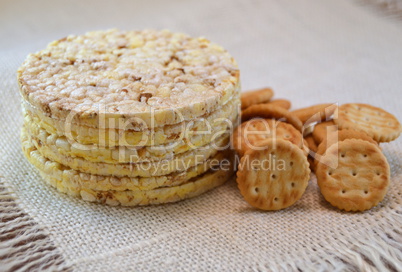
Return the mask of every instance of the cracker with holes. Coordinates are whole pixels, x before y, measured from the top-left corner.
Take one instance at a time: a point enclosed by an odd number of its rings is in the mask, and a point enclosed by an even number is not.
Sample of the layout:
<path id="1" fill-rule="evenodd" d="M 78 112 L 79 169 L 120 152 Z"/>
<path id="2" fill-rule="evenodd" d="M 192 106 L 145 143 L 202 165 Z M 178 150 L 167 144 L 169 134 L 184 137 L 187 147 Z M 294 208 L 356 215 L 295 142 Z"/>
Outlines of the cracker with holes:
<path id="1" fill-rule="evenodd" d="M 377 142 L 375 141 L 369 136 L 364 132 L 351 129 L 344 129 L 335 132 L 331 134 L 321 142 L 317 149 L 316 154 L 321 155 L 323 155 L 328 147 L 337 142 L 346 140 L 347 139 L 358 139 L 370 142 L 376 145 L 377 145 Z"/>
<path id="2" fill-rule="evenodd" d="M 338 118 L 334 120 L 340 128 L 351 128 L 363 131 L 378 142 L 389 142 L 398 138 L 401 132 L 401 125 L 395 116 L 380 108 L 365 104 L 352 103 L 341 105 L 338 110 Z"/>
<path id="3" fill-rule="evenodd" d="M 286 208 L 295 203 L 303 194 L 307 186 L 310 175 L 310 170 L 307 158 L 301 149 L 289 141 L 281 139 L 274 141 L 269 139 L 259 143 L 260 149 L 250 150 L 242 157 L 237 174 L 237 182 L 241 193 L 245 200 L 251 205 L 256 208 L 264 210 L 278 210 Z"/>
<path id="4" fill-rule="evenodd" d="M 284 139 L 289 141 L 301 147 L 303 143 L 303 139 L 301 133 L 292 126 L 292 125 L 272 119 L 252 119 L 244 123 L 236 129 L 233 135 L 233 146 L 234 148 L 240 156 L 243 156 L 247 150 L 255 148 L 259 142 L 263 141 L 269 138 L 276 139 Z"/>
<path id="5" fill-rule="evenodd" d="M 317 166 L 316 172 L 317 182 L 324 197 L 330 204 L 340 209 L 347 211 L 362 211 L 367 210 L 377 205 L 384 197 L 387 191 L 390 180 L 390 167 L 385 157 L 378 146 L 370 142 L 357 139 L 347 139 L 329 147 L 325 155 Z"/>
<path id="6" fill-rule="evenodd" d="M 292 125 L 301 132 L 303 126 L 302 122 L 294 115 L 286 109 L 277 105 L 271 104 L 256 104 L 258 105 L 253 105 L 242 111 L 241 118 L 242 122 L 248 121 L 253 118 L 271 118 L 278 119 L 282 121 L 286 122 Z"/>
<path id="7" fill-rule="evenodd" d="M 267 102 L 273 97 L 274 93 L 272 89 L 268 88 L 263 88 L 257 90 L 245 92 L 241 93 L 241 108 L 242 110 L 252 105 Z"/>

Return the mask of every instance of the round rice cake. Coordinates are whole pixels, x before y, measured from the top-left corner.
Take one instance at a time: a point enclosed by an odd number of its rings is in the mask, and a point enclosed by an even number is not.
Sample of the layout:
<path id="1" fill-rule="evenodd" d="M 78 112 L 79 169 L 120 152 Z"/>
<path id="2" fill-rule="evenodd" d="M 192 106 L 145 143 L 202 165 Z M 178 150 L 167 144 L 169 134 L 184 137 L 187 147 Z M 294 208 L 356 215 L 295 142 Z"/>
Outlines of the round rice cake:
<path id="1" fill-rule="evenodd" d="M 81 158 L 87 161 L 94 162 L 110 163 L 111 164 L 133 163 L 137 164 L 142 163 L 148 163 L 165 160 L 181 160 L 185 165 L 190 164 L 192 167 L 192 158 L 199 156 L 207 158 L 216 154 L 219 149 L 227 145 L 229 141 L 229 135 L 223 135 L 212 142 L 195 149 L 180 153 L 174 153 L 172 150 L 164 152 L 158 151 L 153 153 L 149 152 L 145 153 L 140 157 L 137 149 L 124 147 L 109 148 L 105 147 L 76 145 L 75 143 L 71 144 L 69 142 L 65 137 L 47 133 L 45 130 L 39 128 L 35 125 L 25 122 L 23 129 L 26 129 L 29 135 L 37 139 L 38 143 L 45 146 L 52 147 L 56 153 L 66 156 L 77 158 Z"/>
<path id="2" fill-rule="evenodd" d="M 187 176 L 193 172 L 200 171 L 209 167 L 210 163 L 222 157 L 224 152 L 224 147 L 222 147 L 220 151 L 216 150 L 216 152 L 213 156 L 207 157 L 200 155 L 195 155 L 185 161 L 181 159 L 170 159 L 153 162 L 143 163 L 118 163 L 114 164 L 99 162 L 91 162 L 78 157 L 71 157 L 60 154 L 53 148 L 42 144 L 36 139 L 32 137 L 28 137 L 29 141 L 33 144 L 40 154 L 50 160 L 61 164 L 74 170 L 93 175 L 123 177 L 135 178 L 139 179 L 144 178 L 144 179 L 148 178 L 153 179 L 162 176 L 164 181 L 169 175 L 187 172 Z M 179 179 L 175 177 L 174 179 Z"/>
<path id="3" fill-rule="evenodd" d="M 243 156 L 248 150 L 252 149 L 260 142 L 265 140 L 269 138 L 280 139 L 284 139 L 289 141 L 295 144 L 301 148 L 303 144 L 303 138 L 300 132 L 291 125 L 289 124 L 272 119 L 252 119 L 243 123 L 237 128 L 233 134 L 233 146 L 240 156 Z"/>
<path id="4" fill-rule="evenodd" d="M 46 49 L 29 55 L 18 71 L 18 81 L 22 97 L 38 112 L 43 112 L 48 116 L 59 120 L 97 128 L 106 119 L 105 128 L 113 128 L 121 121 L 127 124 L 126 129 L 140 129 L 175 124 L 207 114 L 225 104 L 236 93 L 240 91 L 239 72 L 236 62 L 226 50 L 204 38 L 193 38 L 181 33 L 173 33 L 166 30 L 122 31 L 114 29 L 111 30 L 89 32 L 83 35 L 72 35 L 49 44 Z"/>
<path id="5" fill-rule="evenodd" d="M 75 142 L 84 145 L 92 145 L 112 147 L 119 146 L 128 146 L 132 147 L 141 146 L 154 146 L 165 145 L 170 143 L 190 139 L 195 135 L 208 133 L 212 135 L 227 129 L 239 114 L 238 107 L 239 99 L 234 99 L 210 114 L 177 124 L 154 128 L 144 131 L 140 131 L 117 129 L 94 128 L 80 125 L 70 124 L 48 117 L 42 113 L 36 114 L 31 111 L 28 108 L 22 107 L 28 123 L 34 123 L 44 129 L 50 134 L 63 135 L 71 142 Z"/>
<path id="6" fill-rule="evenodd" d="M 402 129 L 401 125 L 395 116 L 380 108 L 366 104 L 352 103 L 344 104 L 339 107 L 337 114 L 338 118 L 334 119 L 335 121 L 341 129 L 353 129 L 362 131 L 366 133 L 376 141 L 379 142 L 389 142 L 394 140 L 399 137 Z"/>
<path id="7" fill-rule="evenodd" d="M 316 170 L 317 182 L 323 196 L 330 204 L 340 209 L 347 211 L 362 211 L 367 210 L 377 205 L 384 197 L 387 191 L 390 181 L 390 167 L 385 157 L 378 146 L 370 142 L 358 139 L 347 139 L 329 147 L 318 165 Z"/>
<path id="8" fill-rule="evenodd" d="M 88 189 L 98 191 L 106 191 L 110 190 L 117 191 L 124 191 L 128 190 L 135 191 L 152 190 L 156 188 L 178 186 L 190 181 L 191 179 L 217 167 L 222 160 L 232 161 L 232 156 L 230 151 L 218 153 L 215 157 L 182 172 L 175 172 L 169 175 L 148 177 L 121 177 L 113 175 L 95 175 L 75 170 L 66 165 L 51 160 L 44 156 L 38 151 L 33 143 L 22 133 L 22 149 L 29 162 L 45 175 L 61 181 L 70 187 Z"/>
<path id="9" fill-rule="evenodd" d="M 264 210 L 276 210 L 283 209 L 292 205 L 303 195 L 307 186 L 310 175 L 309 163 L 305 154 L 300 148 L 287 140 L 277 139 L 276 141 L 268 140 L 259 144 L 263 149 L 250 150 L 242 157 L 237 174 L 237 182 L 241 193 L 245 200 L 251 205 L 256 208 Z"/>
<path id="10" fill-rule="evenodd" d="M 85 145 L 69 140 L 64 136 L 60 136 L 56 134 L 50 134 L 35 123 L 29 117 L 25 116 L 24 124 L 29 134 L 41 141 L 44 145 L 57 147 L 57 152 L 64 155 L 74 157 L 80 157 L 93 162 L 120 163 L 137 163 L 158 161 L 164 159 L 172 159 L 177 156 L 183 154 L 184 157 L 191 152 L 200 153 L 201 150 L 210 151 L 213 146 L 218 147 L 225 145 L 224 141 L 229 138 L 233 123 L 237 123 L 237 118 L 223 123 L 221 127 L 217 126 L 213 128 L 213 133 L 203 133 L 195 134 L 190 138 L 162 145 L 155 146 L 135 147 L 126 146 L 106 147 L 94 145 Z"/>
<path id="11" fill-rule="evenodd" d="M 41 172 L 40 173 L 45 182 L 54 187 L 60 192 L 73 196 L 82 198 L 85 201 L 92 202 L 114 206 L 122 205 L 123 206 L 139 206 L 161 204 L 172 203 L 195 197 L 207 192 L 223 184 L 233 176 L 234 170 L 232 166 L 228 169 L 222 169 L 214 171 L 209 171 L 192 179 L 185 183 L 177 186 L 156 188 L 151 190 L 140 190 L 130 191 L 132 190 L 118 191 L 111 190 L 105 191 L 100 191 L 77 187 L 70 184 L 70 180 L 66 179 L 58 179 Z"/>

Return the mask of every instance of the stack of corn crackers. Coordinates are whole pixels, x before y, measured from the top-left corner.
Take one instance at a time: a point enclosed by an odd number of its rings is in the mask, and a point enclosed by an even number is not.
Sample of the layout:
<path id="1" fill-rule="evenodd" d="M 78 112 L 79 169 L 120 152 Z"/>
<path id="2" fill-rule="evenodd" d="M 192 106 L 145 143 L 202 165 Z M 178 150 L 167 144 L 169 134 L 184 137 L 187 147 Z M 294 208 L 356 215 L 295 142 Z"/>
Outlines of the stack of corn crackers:
<path id="1" fill-rule="evenodd" d="M 132 206 L 173 202 L 199 195 L 225 182 L 233 173 L 233 155 L 229 149 L 230 132 L 239 117 L 240 93 L 239 72 L 235 61 L 223 48 L 203 38 L 192 38 L 186 35 L 167 31 L 128 31 L 110 30 L 93 32 L 78 36 L 71 36 L 52 42 L 42 51 L 29 55 L 18 71 L 18 80 L 23 101 L 24 124 L 21 135 L 23 151 L 27 158 L 39 171 L 44 180 L 62 192 L 93 202 Z"/>

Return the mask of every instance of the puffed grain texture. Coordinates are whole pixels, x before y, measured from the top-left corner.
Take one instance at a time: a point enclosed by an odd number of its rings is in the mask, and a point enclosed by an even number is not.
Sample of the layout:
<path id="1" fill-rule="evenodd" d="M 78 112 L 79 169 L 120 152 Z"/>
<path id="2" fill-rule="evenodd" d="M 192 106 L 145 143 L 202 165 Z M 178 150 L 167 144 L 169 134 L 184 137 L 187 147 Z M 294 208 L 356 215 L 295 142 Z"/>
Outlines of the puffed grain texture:
<path id="1" fill-rule="evenodd" d="M 71 35 L 51 43 L 43 50 L 29 55 L 18 71 L 18 81 L 23 98 L 34 108 L 50 117 L 63 121 L 67 121 L 96 128 L 102 119 L 115 122 L 106 122 L 107 129 L 121 119 L 128 124 L 126 128 L 139 129 L 145 124 L 149 127 L 153 127 L 179 123 L 211 112 L 228 101 L 234 94 L 240 92 L 239 72 L 236 62 L 225 49 L 203 38 L 193 38 L 181 33 L 175 33 L 165 30 L 124 31 L 114 29 L 105 31 L 96 31 L 77 36 Z"/>

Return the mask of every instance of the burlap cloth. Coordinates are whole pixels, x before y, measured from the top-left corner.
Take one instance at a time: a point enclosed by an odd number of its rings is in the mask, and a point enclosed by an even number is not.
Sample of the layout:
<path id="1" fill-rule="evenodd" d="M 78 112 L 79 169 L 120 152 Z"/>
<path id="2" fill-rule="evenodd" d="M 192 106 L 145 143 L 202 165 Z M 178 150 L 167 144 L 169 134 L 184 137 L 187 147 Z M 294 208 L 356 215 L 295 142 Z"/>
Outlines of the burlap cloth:
<path id="1" fill-rule="evenodd" d="M 145 4 L 132 1 L 0 1 L 0 86 L 1 90 L 0 141 L 0 271 L 37 269 L 44 270 L 111 271 L 152 270 L 216 270 L 331 271 L 352 270 L 367 271 L 402 270 L 402 139 L 381 146 L 391 166 L 392 182 L 387 196 L 378 207 L 363 213 L 345 213 L 332 208 L 320 195 L 314 175 L 303 198 L 290 208 L 277 212 L 261 212 L 251 209 L 238 192 L 234 180 L 205 195 L 176 204 L 135 208 L 109 207 L 88 203 L 60 194 L 42 183 L 40 177 L 24 158 L 20 149 L 19 132 L 22 121 L 15 72 L 28 53 L 44 48 L 47 43 L 71 33 L 81 33 L 91 30 L 118 27 L 123 29 L 164 28 L 196 35 L 203 35 L 227 48 L 239 62 L 244 90 L 269 85 L 275 89 L 278 97 L 291 98 L 295 108 L 321 102 L 359 102 L 370 103 L 384 108 L 402 119 L 402 22 L 388 17 L 375 7 L 364 6 L 364 2 L 311 0 L 299 1 L 150 1 Z"/>

